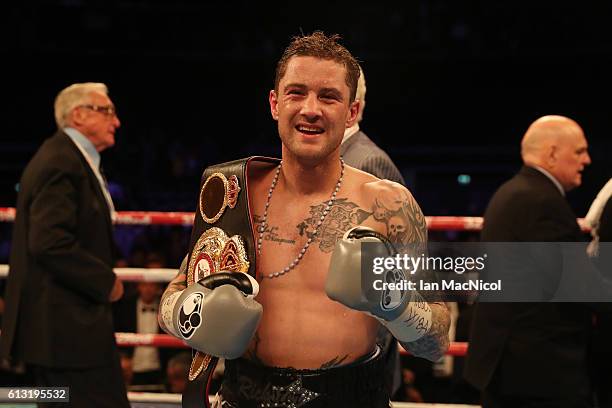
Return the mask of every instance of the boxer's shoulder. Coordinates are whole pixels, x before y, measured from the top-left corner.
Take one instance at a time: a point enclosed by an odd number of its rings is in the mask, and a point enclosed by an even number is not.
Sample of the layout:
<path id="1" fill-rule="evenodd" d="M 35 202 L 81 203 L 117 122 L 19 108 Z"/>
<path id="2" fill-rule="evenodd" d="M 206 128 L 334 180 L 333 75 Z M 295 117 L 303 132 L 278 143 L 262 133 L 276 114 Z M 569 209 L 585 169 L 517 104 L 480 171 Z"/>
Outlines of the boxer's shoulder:
<path id="1" fill-rule="evenodd" d="M 379 196 L 392 197 L 397 199 L 400 196 L 411 196 L 407 189 L 401 184 L 385 179 L 380 179 L 375 176 L 358 169 L 346 165 L 346 181 L 347 189 L 357 195 L 356 199 L 362 198 L 366 201 L 371 201 Z"/>
<path id="2" fill-rule="evenodd" d="M 378 180 L 364 184 L 361 189 L 362 205 L 370 211 L 372 215 L 363 224 L 372 228 L 386 235 L 395 243 L 424 242 L 427 238 L 427 232 L 426 221 L 421 209 L 411 192 L 404 185 L 388 180 Z"/>
<path id="3" fill-rule="evenodd" d="M 364 183 L 361 188 L 361 195 L 375 207 L 383 206 L 390 210 L 394 211 L 407 203 L 415 201 L 414 197 L 406 187 L 396 182 L 384 179 L 378 179 Z"/>

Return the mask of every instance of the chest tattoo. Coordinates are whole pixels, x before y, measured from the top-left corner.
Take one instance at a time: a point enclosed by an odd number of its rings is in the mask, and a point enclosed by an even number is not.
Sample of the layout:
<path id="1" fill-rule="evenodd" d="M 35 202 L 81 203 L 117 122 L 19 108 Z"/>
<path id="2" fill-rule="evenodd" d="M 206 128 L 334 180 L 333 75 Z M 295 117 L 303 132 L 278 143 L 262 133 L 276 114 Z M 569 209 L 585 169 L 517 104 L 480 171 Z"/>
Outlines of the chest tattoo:
<path id="1" fill-rule="evenodd" d="M 313 241 L 318 243 L 321 251 L 327 253 L 332 252 L 336 243 L 349 228 L 360 224 L 372 214 L 362 209 L 356 204 L 345 198 L 336 199 Z M 326 203 L 322 203 L 311 207 L 308 217 L 296 226 L 300 235 L 311 238 L 318 222 L 321 218 L 326 207 Z"/>
<path id="2" fill-rule="evenodd" d="M 263 240 L 268 241 L 275 242 L 279 244 L 283 244 L 294 245 L 296 241 L 294 239 L 290 239 L 286 237 L 282 237 L 279 233 L 279 227 L 272 225 L 268 222 L 265 227 L 263 235 Z M 262 217 L 254 214 L 253 219 L 254 224 L 259 228 L 262 222 Z"/>

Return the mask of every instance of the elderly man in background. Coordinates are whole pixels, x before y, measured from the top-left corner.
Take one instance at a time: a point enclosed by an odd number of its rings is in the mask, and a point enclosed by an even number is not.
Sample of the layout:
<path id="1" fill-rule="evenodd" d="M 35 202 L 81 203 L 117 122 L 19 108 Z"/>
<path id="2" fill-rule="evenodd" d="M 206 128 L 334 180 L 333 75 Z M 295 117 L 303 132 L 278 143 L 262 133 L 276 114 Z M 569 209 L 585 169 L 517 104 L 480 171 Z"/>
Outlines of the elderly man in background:
<path id="1" fill-rule="evenodd" d="M 13 236 L 6 296 L 6 308 L 0 341 L 0 356 L 26 363 L 34 376 L 36 387 L 69 387 L 69 403 L 56 403 L 62 407 L 129 407 L 114 336 L 111 302 L 118 300 L 123 294 L 122 283 L 113 272 L 114 252 L 112 222 L 114 207 L 100 168 L 100 152 L 114 145 L 116 129 L 121 125 L 106 86 L 100 83 L 82 83 L 71 85 L 60 92 L 55 101 L 55 116 L 58 128 L 54 136 L 44 142 L 25 169 L 21 179 Z"/>

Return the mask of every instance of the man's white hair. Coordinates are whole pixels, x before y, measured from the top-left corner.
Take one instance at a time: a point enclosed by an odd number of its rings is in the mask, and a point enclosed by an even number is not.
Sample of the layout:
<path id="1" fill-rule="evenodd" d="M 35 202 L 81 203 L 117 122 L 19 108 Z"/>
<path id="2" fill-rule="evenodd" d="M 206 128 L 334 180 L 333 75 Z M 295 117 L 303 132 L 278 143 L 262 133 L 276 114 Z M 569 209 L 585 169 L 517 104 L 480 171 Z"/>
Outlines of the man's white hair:
<path id="1" fill-rule="evenodd" d="M 57 126 L 60 130 L 70 125 L 68 122 L 68 115 L 73 109 L 80 105 L 91 103 L 90 93 L 108 94 L 108 87 L 103 83 L 97 83 L 90 82 L 86 83 L 78 83 L 71 85 L 59 92 L 55 100 L 54 107 L 54 114 Z"/>
<path id="2" fill-rule="evenodd" d="M 365 108 L 366 85 L 365 78 L 362 68 L 360 66 L 360 75 L 358 80 L 355 99 L 360 101 L 360 105 L 358 114 L 357 118 L 357 122 L 361 121 L 363 117 L 363 112 Z"/>

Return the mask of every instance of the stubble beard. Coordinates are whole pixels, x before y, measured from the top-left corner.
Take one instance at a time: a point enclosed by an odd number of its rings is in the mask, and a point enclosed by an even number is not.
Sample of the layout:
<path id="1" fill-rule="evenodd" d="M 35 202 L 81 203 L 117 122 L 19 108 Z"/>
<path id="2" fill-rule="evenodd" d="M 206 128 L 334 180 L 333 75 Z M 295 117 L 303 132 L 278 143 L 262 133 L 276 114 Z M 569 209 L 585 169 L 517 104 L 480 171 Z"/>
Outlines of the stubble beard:
<path id="1" fill-rule="evenodd" d="M 308 165 L 316 165 L 324 161 L 338 149 L 342 140 L 340 137 L 337 142 L 330 141 L 320 147 L 312 148 L 312 146 L 302 145 L 293 137 L 288 140 L 281 136 L 281 140 L 283 145 L 283 151 L 288 153 L 291 156 L 298 161 Z"/>

